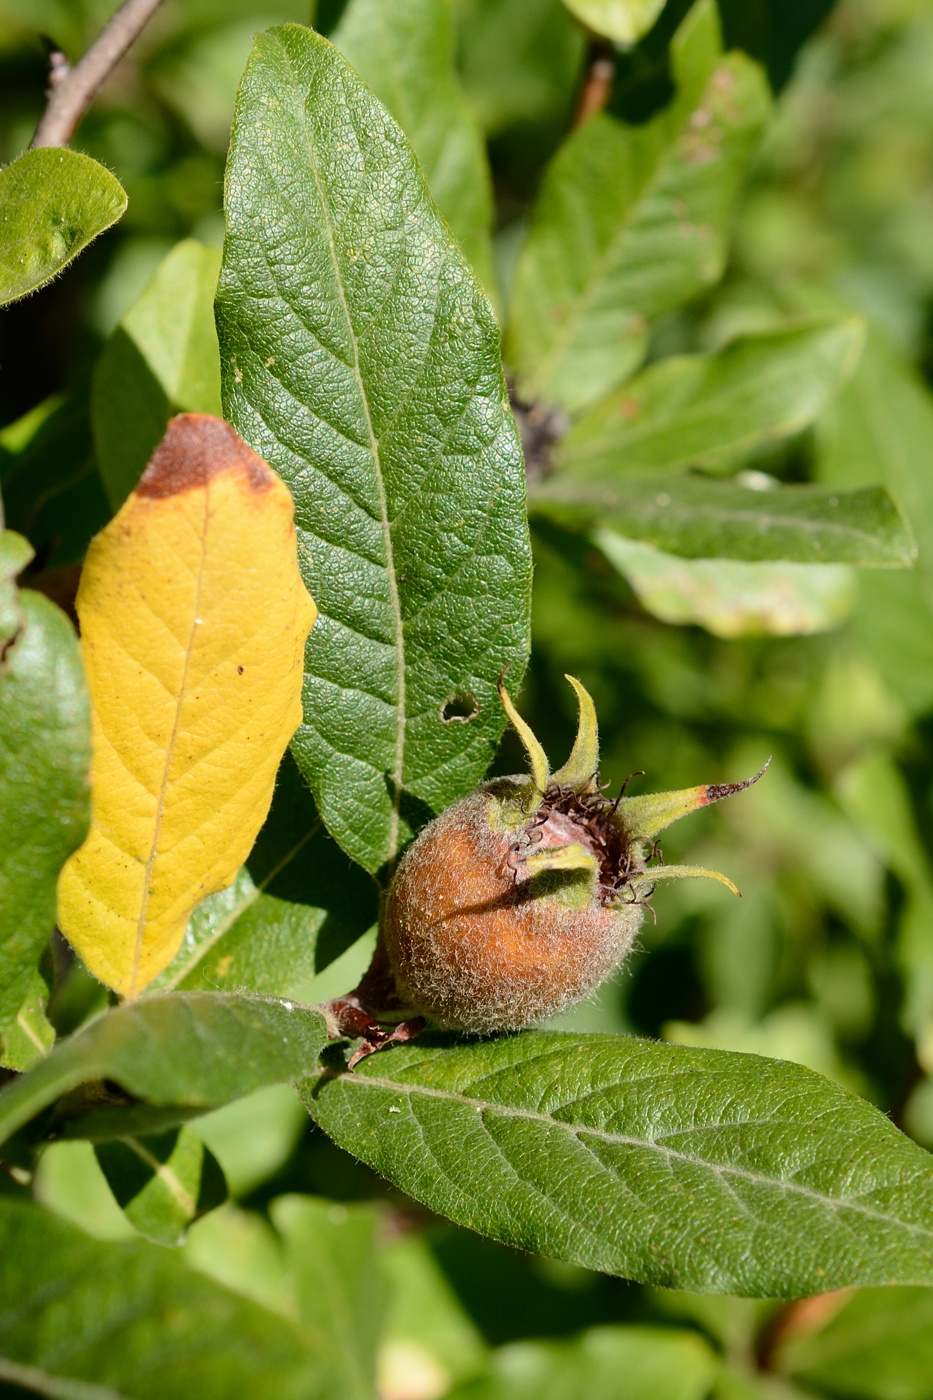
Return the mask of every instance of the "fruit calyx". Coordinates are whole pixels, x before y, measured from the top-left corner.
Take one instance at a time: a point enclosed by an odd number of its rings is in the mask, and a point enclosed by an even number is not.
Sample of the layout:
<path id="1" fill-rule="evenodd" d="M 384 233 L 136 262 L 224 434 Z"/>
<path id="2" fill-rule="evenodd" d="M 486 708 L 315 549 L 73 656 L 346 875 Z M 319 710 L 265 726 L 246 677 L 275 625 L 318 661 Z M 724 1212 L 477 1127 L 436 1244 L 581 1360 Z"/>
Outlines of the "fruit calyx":
<path id="1" fill-rule="evenodd" d="M 657 837 L 669 824 L 694 811 L 742 791 L 756 783 L 770 765 L 770 757 L 756 775 L 740 782 L 710 785 L 633 797 L 625 795 L 629 782 L 641 772 L 631 773 L 614 799 L 608 797 L 600 781 L 598 725 L 592 698 L 577 678 L 565 676 L 577 694 L 579 709 L 578 731 L 569 759 L 560 769 L 552 772 L 545 752 L 530 727 L 518 713 L 504 685 L 504 675 L 498 679 L 501 701 L 525 748 L 531 771 L 529 779 L 509 790 L 505 785 L 490 784 L 502 826 L 516 828 L 508 859 L 517 879 L 544 872 L 576 869 L 598 881 L 600 902 L 606 906 L 648 902 L 656 881 L 695 877 L 716 879 L 738 896 L 737 886 L 722 873 L 697 866 L 665 865 Z"/>

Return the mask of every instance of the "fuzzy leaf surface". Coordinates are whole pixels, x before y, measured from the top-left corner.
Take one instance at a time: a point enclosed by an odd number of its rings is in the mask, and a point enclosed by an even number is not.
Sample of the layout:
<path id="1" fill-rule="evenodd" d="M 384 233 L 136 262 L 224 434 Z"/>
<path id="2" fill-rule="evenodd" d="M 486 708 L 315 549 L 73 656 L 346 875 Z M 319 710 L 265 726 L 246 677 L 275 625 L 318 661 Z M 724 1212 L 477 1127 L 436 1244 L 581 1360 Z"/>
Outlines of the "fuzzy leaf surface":
<path id="1" fill-rule="evenodd" d="M 305 653 L 304 723 L 291 746 L 329 830 L 349 854 L 373 873 L 392 863 L 402 842 L 429 816 L 474 786 L 485 770 L 504 723 L 494 683 L 505 665 L 522 666 L 527 652 L 530 570 L 521 456 L 502 377 L 495 320 L 482 291 L 431 201 L 413 153 L 402 132 L 331 44 L 309 30 L 287 24 L 258 37 L 240 87 L 227 174 L 227 233 L 217 308 L 226 413 L 249 443 L 278 470 L 294 494 L 302 571 L 321 613 Z M 472 697 L 476 714 L 467 722 L 446 721 L 443 707 L 454 698 Z"/>
<path id="2" fill-rule="evenodd" d="M 598 1397 L 602 1400 L 705 1400 L 716 1373 L 717 1363 L 711 1348 L 699 1335 L 667 1328 L 637 1326 L 595 1327 L 572 1341 L 520 1342 L 499 1349 L 493 1355 L 489 1375 L 456 1389 L 449 1400 L 577 1400 L 581 1395 Z"/>
<path id="3" fill-rule="evenodd" d="M 491 251 L 492 193 L 490 176 L 481 132 L 461 90 L 455 67 L 455 38 L 449 0 L 352 0 L 331 39 L 406 133 L 422 166 L 431 194 L 485 285 L 491 286 Z"/>
<path id="4" fill-rule="evenodd" d="M 327 1038 L 324 1018 L 312 1009 L 257 996 L 210 993 L 173 993 L 115 1007 L 76 1035 L 60 1042 L 44 1062 L 0 1091 L 0 1143 L 59 1097 L 85 1083 L 106 1078 L 121 1086 L 128 1094 L 147 1103 L 204 1112 L 268 1084 L 291 1081 L 309 1069 Z"/>
<path id="5" fill-rule="evenodd" d="M 320 1363 L 294 1324 L 196 1273 L 180 1257 L 145 1242 L 118 1244 L 97 1241 L 44 1209 L 5 1197 L 0 1200 L 0 1382 L 59 1400 L 191 1400 L 228 1400 L 235 1395 L 248 1395 L 255 1400 L 310 1400 L 320 1395 L 316 1383 Z"/>
<path id="6" fill-rule="evenodd" d="M 695 476 L 682 476 L 663 481 L 637 477 L 596 481 L 548 478 L 532 492 L 531 508 L 566 525 L 579 527 L 608 526 L 627 538 L 645 541 L 669 553 L 690 558 L 791 561 L 803 563 L 851 564 L 869 568 L 909 568 L 916 557 L 916 545 L 892 497 L 883 486 L 840 492 L 812 485 L 781 486 L 767 492 Z"/>
<path id="7" fill-rule="evenodd" d="M 127 196 L 116 177 L 91 157 L 63 147 L 48 147 L 27 151 L 0 171 L 0 306 L 34 292 L 63 269 L 86 245 L 119 219 L 127 207 Z"/>
<path id="8" fill-rule="evenodd" d="M 674 471 L 691 465 L 713 470 L 728 468 L 741 453 L 800 431 L 817 418 L 855 368 L 865 338 L 861 321 L 851 319 L 824 321 L 739 337 L 714 355 L 672 356 L 649 368 L 580 419 L 561 442 L 554 458 L 559 469 L 579 477 Z"/>
<path id="9" fill-rule="evenodd" d="M 291 499 L 285 486 L 224 422 L 206 414 L 175 417 L 137 489 L 92 544 L 82 574 L 77 603 L 93 710 L 94 747 L 92 825 L 87 839 L 61 872 L 58 903 L 59 925 L 97 978 L 125 995 L 135 996 L 176 956 L 190 913 L 201 898 L 232 883 L 269 811 L 279 761 L 300 719 L 301 656 L 315 610 L 298 572 Z"/>
<path id="10" fill-rule="evenodd" d="M 516 271 L 505 357 L 516 372 L 519 397 L 530 402 L 542 400 L 575 414 L 610 392 L 636 368 L 644 353 L 648 323 L 719 279 L 724 265 L 727 236 L 739 185 L 769 106 L 764 77 L 742 54 L 720 57 L 715 6 L 700 0 L 680 28 L 670 50 L 677 96 L 658 116 L 641 126 L 627 126 L 605 112 L 593 117 L 567 139 L 548 169 Z"/>
<path id="11" fill-rule="evenodd" d="M 89 704 L 77 639 L 71 623 L 57 607 L 41 595 L 25 589 L 15 600 L 18 624 L 0 665 L 0 1034 L 25 1010 L 24 1005 L 33 981 L 38 957 L 55 924 L 56 881 L 63 863 L 86 836 L 89 810 L 88 776 L 91 762 Z"/>
<path id="12" fill-rule="evenodd" d="M 137 484 L 173 413 L 185 411 L 221 414 L 219 356 L 212 306 L 220 267 L 220 251 L 188 238 L 177 244 L 156 268 L 153 278 L 110 336 L 93 370 L 91 414 L 97 462 L 112 509 L 117 510 Z"/>
<path id="13" fill-rule="evenodd" d="M 702 1292 L 795 1297 L 852 1284 L 933 1283 L 933 1160 L 870 1105 L 801 1066 L 750 1056 L 599 1035 L 534 1033 L 460 1046 L 443 1037 L 372 1056 L 351 1073 L 332 1068 L 299 1087 L 311 1115 L 336 1141 L 424 1204 L 462 1224 L 520 1248 L 640 1281 Z"/>

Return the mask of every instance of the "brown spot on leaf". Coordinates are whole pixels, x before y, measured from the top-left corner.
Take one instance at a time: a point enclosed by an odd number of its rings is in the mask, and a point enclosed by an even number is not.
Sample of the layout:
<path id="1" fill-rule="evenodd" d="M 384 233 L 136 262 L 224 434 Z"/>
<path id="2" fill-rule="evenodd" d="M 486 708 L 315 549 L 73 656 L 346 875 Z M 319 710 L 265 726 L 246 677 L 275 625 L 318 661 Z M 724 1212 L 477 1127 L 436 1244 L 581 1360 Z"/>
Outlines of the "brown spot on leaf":
<path id="1" fill-rule="evenodd" d="M 227 472 L 239 472 L 253 492 L 264 492 L 272 486 L 275 478 L 267 464 L 247 446 L 231 426 L 221 419 L 209 414 L 185 413 L 170 419 L 165 435 L 153 454 L 137 488 L 137 495 L 142 497 L 165 498 L 205 486 L 213 478 Z"/>

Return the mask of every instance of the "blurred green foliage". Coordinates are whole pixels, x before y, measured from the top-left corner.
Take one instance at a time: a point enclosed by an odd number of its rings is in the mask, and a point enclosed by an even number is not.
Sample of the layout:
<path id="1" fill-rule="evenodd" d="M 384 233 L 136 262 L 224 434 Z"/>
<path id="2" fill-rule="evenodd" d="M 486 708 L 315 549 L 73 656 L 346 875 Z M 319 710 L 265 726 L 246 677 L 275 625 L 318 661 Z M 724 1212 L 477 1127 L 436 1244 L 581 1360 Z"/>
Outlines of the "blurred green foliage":
<path id="1" fill-rule="evenodd" d="M 716 635 L 714 605 L 686 614 L 710 625 L 671 626 L 639 603 L 638 574 L 618 571 L 610 548 L 541 519 L 535 527 L 534 647 L 522 710 L 550 753 L 566 752 L 575 725 L 567 670 L 591 690 L 601 719 L 605 779 L 645 769 L 652 789 L 741 778 L 774 754 L 766 783 L 664 840 L 666 858 L 690 857 L 730 872 L 745 896 L 733 904 L 704 883 L 662 888 L 636 953 L 613 983 L 554 1023 L 566 1028 L 625 1032 L 800 1061 L 870 1098 L 920 1143 L 933 1148 L 933 664 L 933 238 L 933 7 L 928 0 L 862 0 L 786 5 L 722 0 L 726 37 L 764 63 L 780 98 L 744 194 L 723 281 L 654 327 L 649 357 L 715 351 L 738 333 L 765 331 L 792 315 L 843 311 L 865 318 L 869 345 L 853 381 L 814 423 L 779 444 L 758 446 L 744 465 L 787 482 L 850 488 L 884 481 L 906 508 L 922 548 L 913 573 L 860 572 L 847 621 L 840 604 L 817 636 Z M 280 1357 L 321 1355 L 320 1337 L 373 1310 L 354 1376 L 333 1381 L 332 1395 L 372 1394 L 374 1364 L 382 1400 L 576 1395 L 617 1344 L 593 1327 L 638 1323 L 617 1345 L 640 1346 L 647 1323 L 694 1357 L 690 1384 L 645 1393 L 729 1398 L 813 1394 L 844 1400 L 931 1400 L 930 1293 L 905 1289 L 904 1307 L 872 1289 L 806 1314 L 733 1299 L 689 1299 L 520 1255 L 429 1217 L 308 1126 L 289 1092 L 272 1088 L 194 1124 L 222 1167 L 236 1201 L 198 1223 L 172 1266 L 141 1242 L 120 1258 L 157 1300 L 190 1268 L 200 1277 L 183 1295 L 215 1319 L 236 1292 L 235 1325 L 260 1335 L 262 1310 L 275 1313 Z M 67 602 L 85 546 L 119 494 L 94 451 L 89 396 L 109 372 L 98 356 L 169 251 L 183 238 L 220 246 L 223 168 L 234 92 L 254 32 L 276 21 L 314 21 L 310 0 L 176 0 L 162 10 L 90 109 L 74 144 L 116 172 L 130 199 L 126 217 L 57 282 L 0 315 L 0 461 L 7 524 L 28 534 L 37 552 L 32 575 L 45 590 Z M 567 129 L 586 55 L 586 39 L 557 0 L 455 0 L 459 71 L 467 99 L 488 140 L 497 212 L 494 254 L 503 303 L 542 168 Z M 114 8 L 110 0 L 0 0 L 0 161 L 10 161 L 26 147 L 43 103 L 43 33 L 75 58 Z M 62 1143 L 44 1153 L 34 1189 L 39 1201 L 86 1234 L 111 1241 L 128 1236 L 88 1144 Z M 686 6 L 670 0 L 655 30 L 619 60 L 611 109 L 643 121 L 671 95 L 667 43 Z M 366 1303 L 357 1277 L 335 1277 L 323 1322 L 301 1284 L 301 1250 L 330 1248 L 328 1233 L 346 1228 L 382 1282 Z M 75 968 L 53 996 L 48 1015 L 63 1030 L 98 1004 Z M 104 1255 L 63 1229 L 48 1246 L 105 1270 Z M 32 1393 L 28 1374 L 0 1363 L 0 1397 Z M 362 944 L 333 965 L 349 987 L 371 946 Z M 117 1368 L 111 1382 L 131 1394 L 184 1395 L 184 1390 L 147 1390 Z M 523 766 L 517 742 L 507 736 L 496 764 L 503 773 Z M 345 6 L 321 0 L 317 22 L 332 32 Z M 26 1198 L 21 1178 L 3 1177 L 0 1192 Z M 733 631 L 755 633 L 769 602 Z"/>

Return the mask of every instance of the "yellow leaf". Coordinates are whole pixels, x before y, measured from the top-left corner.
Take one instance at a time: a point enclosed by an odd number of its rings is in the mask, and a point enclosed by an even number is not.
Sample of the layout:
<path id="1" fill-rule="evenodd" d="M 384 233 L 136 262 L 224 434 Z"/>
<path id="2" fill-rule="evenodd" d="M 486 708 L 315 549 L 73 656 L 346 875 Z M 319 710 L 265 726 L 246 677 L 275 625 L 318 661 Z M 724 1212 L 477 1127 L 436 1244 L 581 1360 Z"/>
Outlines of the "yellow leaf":
<path id="1" fill-rule="evenodd" d="M 174 417 L 134 493 L 89 548 L 77 600 L 83 653 L 93 705 L 92 823 L 88 838 L 60 873 L 58 924 L 95 976 L 121 993 L 133 998 L 168 964 L 180 946 L 189 914 L 199 900 L 231 883 L 268 812 L 279 760 L 301 719 L 302 649 L 317 612 L 299 577 L 291 495 L 277 476 L 222 420 L 201 413 Z"/>

